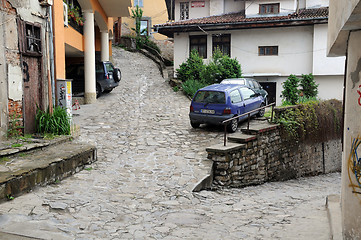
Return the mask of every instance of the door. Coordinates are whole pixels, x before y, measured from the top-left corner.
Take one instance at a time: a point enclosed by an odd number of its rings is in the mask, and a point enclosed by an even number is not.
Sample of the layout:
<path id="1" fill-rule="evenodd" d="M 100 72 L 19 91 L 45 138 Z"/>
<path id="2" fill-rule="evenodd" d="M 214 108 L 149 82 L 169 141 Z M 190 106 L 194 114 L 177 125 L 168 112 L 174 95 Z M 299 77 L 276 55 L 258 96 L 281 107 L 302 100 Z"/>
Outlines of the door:
<path id="1" fill-rule="evenodd" d="M 42 77 L 41 58 L 37 57 L 31 57 L 23 56 L 22 66 L 23 72 L 24 91 L 23 100 L 24 130 L 25 134 L 31 133 L 35 133 L 36 129 L 36 121 L 35 121 L 37 106 L 42 107 L 41 103 L 42 97 Z"/>
<path id="2" fill-rule="evenodd" d="M 263 89 L 267 91 L 268 95 L 268 104 L 276 102 L 276 82 L 259 82 L 260 84 L 263 88 Z"/>

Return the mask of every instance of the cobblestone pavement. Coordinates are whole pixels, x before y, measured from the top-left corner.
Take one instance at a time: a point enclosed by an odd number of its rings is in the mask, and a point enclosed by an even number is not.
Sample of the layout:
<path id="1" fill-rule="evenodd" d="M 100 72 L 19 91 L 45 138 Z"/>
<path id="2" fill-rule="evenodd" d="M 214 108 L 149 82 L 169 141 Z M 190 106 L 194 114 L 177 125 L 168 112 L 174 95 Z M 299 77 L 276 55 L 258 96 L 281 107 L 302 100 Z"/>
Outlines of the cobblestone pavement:
<path id="1" fill-rule="evenodd" d="M 325 204 L 325 197 L 330 194 L 340 194 L 340 173 L 283 182 L 277 182 L 241 189 L 226 189 L 214 192 L 206 191 L 192 193 L 193 186 L 209 172 L 212 163 L 206 158 L 205 147 L 222 142 L 222 131 L 218 128 L 203 128 L 195 130 L 190 127 L 188 119 L 189 100 L 183 94 L 174 92 L 160 76 L 157 66 L 141 55 L 114 49 L 114 57 L 116 65 L 121 67 L 123 76 L 119 86 L 110 93 L 100 97 L 95 105 L 82 105 L 80 110 L 75 111 L 74 121 L 82 126 L 80 140 L 96 143 L 98 148 L 98 161 L 85 170 L 56 184 L 43 187 L 0 205 L 0 232 L 15 232 L 20 236 L 37 237 L 41 239 L 290 239 L 329 239 L 329 229 Z"/>

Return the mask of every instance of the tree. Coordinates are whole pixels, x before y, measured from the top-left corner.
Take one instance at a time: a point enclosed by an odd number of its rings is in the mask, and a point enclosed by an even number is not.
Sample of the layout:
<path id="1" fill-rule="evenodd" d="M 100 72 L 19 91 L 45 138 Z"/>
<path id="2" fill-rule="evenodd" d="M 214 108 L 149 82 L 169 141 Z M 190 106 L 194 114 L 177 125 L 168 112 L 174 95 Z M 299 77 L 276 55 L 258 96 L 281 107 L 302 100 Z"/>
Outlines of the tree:
<path id="1" fill-rule="evenodd" d="M 311 72 L 310 74 L 306 75 L 302 75 L 300 85 L 302 89 L 301 90 L 303 93 L 304 97 L 309 98 L 313 98 L 317 97 L 318 91 L 318 83 L 317 85 L 314 79 L 314 77 Z"/>
<path id="2" fill-rule="evenodd" d="M 298 88 L 300 80 L 299 78 L 298 78 L 294 75 L 290 75 L 286 81 L 282 84 L 284 89 L 282 92 L 282 93 L 284 100 L 285 101 L 286 101 L 293 105 L 297 104 L 297 103 L 299 99 L 300 90 Z"/>

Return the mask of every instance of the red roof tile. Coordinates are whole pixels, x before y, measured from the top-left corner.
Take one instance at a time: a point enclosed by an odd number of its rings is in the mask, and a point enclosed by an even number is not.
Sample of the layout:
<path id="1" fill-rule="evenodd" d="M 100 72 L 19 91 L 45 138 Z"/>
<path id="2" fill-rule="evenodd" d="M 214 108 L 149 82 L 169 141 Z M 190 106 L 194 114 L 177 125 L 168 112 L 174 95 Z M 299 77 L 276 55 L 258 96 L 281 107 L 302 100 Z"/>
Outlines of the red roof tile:
<path id="1" fill-rule="evenodd" d="M 255 23 L 260 22 L 276 22 L 282 20 L 286 21 L 301 20 L 307 20 L 328 19 L 328 7 L 323 8 L 307 9 L 301 9 L 298 14 L 294 13 L 283 16 L 279 16 L 269 17 L 271 16 L 263 17 L 258 17 L 246 18 L 244 13 L 233 13 L 221 15 L 205 17 L 203 18 L 192 19 L 168 23 L 160 25 L 156 25 L 159 27 L 166 26 L 172 27 L 170 26 L 178 26 L 201 25 L 224 24 L 228 24 L 230 23 L 235 24 L 240 24 L 244 23 L 245 24 L 253 22 Z"/>

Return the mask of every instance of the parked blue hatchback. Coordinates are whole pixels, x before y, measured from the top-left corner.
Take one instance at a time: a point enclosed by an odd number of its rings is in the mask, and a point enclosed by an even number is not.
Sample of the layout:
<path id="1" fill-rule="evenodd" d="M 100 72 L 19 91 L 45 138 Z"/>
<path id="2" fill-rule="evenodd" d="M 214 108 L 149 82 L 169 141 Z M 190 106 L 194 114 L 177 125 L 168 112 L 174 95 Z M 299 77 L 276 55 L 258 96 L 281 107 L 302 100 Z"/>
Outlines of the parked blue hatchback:
<path id="1" fill-rule="evenodd" d="M 223 121 L 235 116 L 241 115 L 242 114 L 264 106 L 264 99 L 261 94 L 257 93 L 248 87 L 236 84 L 214 84 L 198 90 L 194 96 L 191 103 L 189 116 L 191 125 L 194 128 L 198 128 L 202 124 L 211 124 L 220 125 Z M 247 118 L 247 115 L 238 119 L 234 119 L 227 127 L 228 132 L 234 132 L 237 130 L 239 121 L 241 121 Z M 264 116 L 264 108 L 258 112 L 251 113 L 252 115 Z"/>

